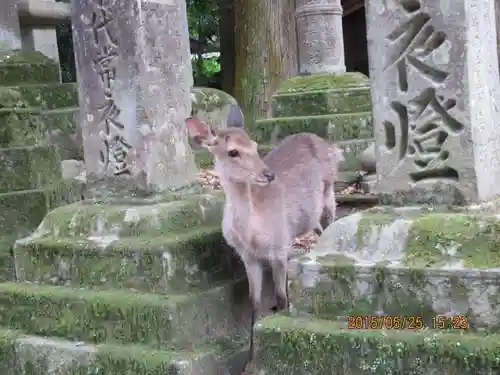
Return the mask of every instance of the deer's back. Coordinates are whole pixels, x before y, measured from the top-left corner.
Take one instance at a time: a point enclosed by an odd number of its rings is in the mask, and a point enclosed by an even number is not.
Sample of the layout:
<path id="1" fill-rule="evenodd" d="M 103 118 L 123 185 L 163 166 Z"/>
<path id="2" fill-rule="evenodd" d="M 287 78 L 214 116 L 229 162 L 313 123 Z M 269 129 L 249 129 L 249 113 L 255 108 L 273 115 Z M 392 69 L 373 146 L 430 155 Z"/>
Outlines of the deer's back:
<path id="1" fill-rule="evenodd" d="M 265 164 L 275 172 L 277 181 L 282 187 L 284 194 L 286 216 L 290 231 L 294 237 L 301 235 L 313 229 L 322 213 L 324 205 L 324 195 L 325 181 L 333 182 L 336 177 L 336 167 L 335 154 L 331 145 L 317 135 L 308 133 L 300 133 L 285 138 L 281 144 L 270 152 L 264 159 Z"/>

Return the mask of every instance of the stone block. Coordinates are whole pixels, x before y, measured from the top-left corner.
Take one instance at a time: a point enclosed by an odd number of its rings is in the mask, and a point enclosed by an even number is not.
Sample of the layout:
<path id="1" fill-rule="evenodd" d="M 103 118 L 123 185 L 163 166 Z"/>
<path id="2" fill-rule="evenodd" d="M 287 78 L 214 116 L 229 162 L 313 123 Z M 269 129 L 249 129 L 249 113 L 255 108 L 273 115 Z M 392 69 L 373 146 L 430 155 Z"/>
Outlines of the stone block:
<path id="1" fill-rule="evenodd" d="M 375 135 L 377 146 L 378 190 L 389 195 L 408 194 L 408 201 L 424 201 L 414 190 L 434 190 L 434 194 L 447 195 L 451 204 L 463 204 L 491 199 L 500 193 L 500 128 L 497 123 L 499 115 L 496 103 L 500 92 L 495 33 L 495 10 L 493 1 L 451 2 L 436 2 L 424 0 L 408 0 L 397 2 L 377 0 L 367 3 L 367 26 Z M 435 184 L 448 186 L 436 189 Z"/>
<path id="2" fill-rule="evenodd" d="M 4 193 L 0 194 L 0 212 L 3 212 L 0 216 L 0 234 L 11 234 L 16 233 L 16 238 L 20 238 L 28 235 L 32 230 L 38 226 L 43 219 L 49 208 L 49 201 L 48 192 L 50 188 L 43 189 L 23 191 L 12 193 Z"/>
<path id="3" fill-rule="evenodd" d="M 13 86 L 8 88 L 11 90 L 19 91 L 22 101 L 20 106 L 25 107 L 32 107 L 47 110 L 62 108 L 74 108 L 78 103 L 78 94 L 74 83 L 52 83 L 50 84 L 41 84 L 25 86 Z"/>
<path id="4" fill-rule="evenodd" d="M 359 139 L 344 141 L 336 142 L 336 145 L 343 150 L 344 161 L 339 165 L 339 171 L 355 171 L 359 170 L 359 159 L 365 149 L 373 142 L 373 137 L 368 139 Z"/>
<path id="5" fill-rule="evenodd" d="M 284 117 L 305 116 L 326 115 L 348 113 L 371 112 L 370 82 L 367 77 L 359 73 L 347 73 L 340 75 L 318 75 L 294 77 L 283 82 L 274 95 L 272 99 L 273 117 Z"/>
<path id="6" fill-rule="evenodd" d="M 52 185 L 56 181 L 61 180 L 61 162 L 57 148 L 52 146 L 36 146 L 34 147 L 10 148 L 0 149 L 0 162 L 2 166 L 0 177 L 0 194 L 24 190 L 41 189 Z"/>
<path id="7" fill-rule="evenodd" d="M 0 86 L 12 86 L 24 84 L 60 83 L 59 70 L 59 65 L 54 61 L 39 52 L 21 51 L 3 52 L 0 56 Z"/>
<path id="8" fill-rule="evenodd" d="M 499 305 L 500 297 L 500 258 L 496 249 L 500 226 L 496 214 L 483 207 L 466 211 L 449 212 L 444 208 L 429 209 L 415 208 L 391 210 L 374 208 L 339 219 L 325 231 L 312 251 L 301 258 L 291 261 L 289 277 L 291 281 L 290 298 L 296 312 L 331 319 L 341 316 L 369 315 L 408 316 L 420 317 L 430 328 L 438 315 L 461 316 L 466 318 L 471 327 L 485 327 L 496 330 L 500 327 Z"/>
<path id="9" fill-rule="evenodd" d="M 497 334 L 491 334 L 457 331 L 441 331 L 431 332 L 424 330 L 413 331 L 381 330 L 349 330 L 345 324 L 316 319 L 300 319 L 279 315 L 263 319 L 256 324 L 255 332 L 257 365 L 259 373 L 278 375 L 300 375 L 315 374 L 319 375 L 346 374 L 368 375 L 405 374 L 423 375 L 434 374 L 455 374 L 470 375 L 495 373 L 498 368 L 498 356 L 500 346 Z"/>
<path id="10" fill-rule="evenodd" d="M 39 109 L 27 108 L 0 108 L 0 148 L 31 146 L 42 144 L 46 144 L 47 134 L 47 129 L 40 115 L 41 111 Z M 1 93 L 0 98 L 2 98 Z"/>
<path id="11" fill-rule="evenodd" d="M 119 196 L 132 190 L 148 193 L 179 189 L 195 182 L 196 168 L 193 155 L 189 148 L 184 119 L 191 113 L 191 97 L 192 75 L 185 1 L 139 1 L 135 0 L 119 1 L 115 0 L 100 4 L 90 0 L 78 0 L 73 3 L 72 24 L 76 63 L 80 78 L 78 84 L 81 110 L 87 115 L 82 118 L 82 128 L 86 167 L 89 182 L 100 182 L 100 187 L 89 191 L 93 195 L 113 194 Z"/>
<path id="12" fill-rule="evenodd" d="M 173 194 L 162 196 L 150 201 L 141 200 L 139 205 L 126 200 L 121 204 L 111 204 L 103 202 L 84 201 L 60 207 L 48 213 L 43 222 L 34 235 L 53 236 L 60 238 L 78 237 L 83 238 L 94 238 L 98 243 L 100 238 L 105 243 L 107 238 L 135 237 L 145 235 L 152 237 L 158 237 L 163 236 L 167 233 L 179 233 L 184 230 L 197 228 L 203 225 L 213 226 L 221 224 L 223 195 L 217 194 L 194 194 L 185 199 L 177 199 Z"/>
<path id="13" fill-rule="evenodd" d="M 192 350 L 175 352 L 168 349 L 163 349 L 134 345 L 120 345 L 106 344 L 94 345 L 54 338 L 31 336 L 18 331 L 2 329 L 0 333 L 0 370 L 5 374 L 31 375 L 36 374 L 81 375 L 126 373 L 130 371 L 138 375 L 154 374 L 197 375 L 202 373 L 208 375 L 224 375 L 235 374 L 230 367 L 239 360 L 241 349 L 233 342 L 213 344 L 193 347 Z"/>
<path id="14" fill-rule="evenodd" d="M 77 120 L 79 113 L 79 109 L 75 107 L 73 108 L 67 108 L 43 111 L 41 115 L 44 125 L 48 130 L 48 134 L 47 138 L 49 144 L 57 146 L 62 160 L 72 159 L 83 160 L 83 149 L 81 129 L 80 125 Z"/>
<path id="15" fill-rule="evenodd" d="M 22 46 L 21 39 L 19 21 L 17 11 L 17 1 L 13 0 L 7 0 L 2 2 L 0 10 L 0 50 L 20 50 Z"/>
<path id="16" fill-rule="evenodd" d="M 131 291 L 74 289 L 66 287 L 40 285 L 8 282 L 0 284 L 0 317 L 2 327 L 21 330 L 27 334 L 57 337 L 63 339 L 100 344 L 142 344 L 157 348 L 188 350 L 194 346 L 226 338 L 235 334 L 244 334 L 243 327 L 248 327 L 247 323 L 240 325 L 245 319 L 244 315 L 239 316 L 233 309 L 233 298 L 241 294 L 236 283 L 227 283 L 203 289 L 193 289 L 188 293 L 164 296 Z"/>
<path id="17" fill-rule="evenodd" d="M 267 144 L 276 144 L 289 135 L 301 132 L 310 132 L 326 139 L 338 141 L 373 137 L 373 130 L 370 112 L 361 112 L 359 113 L 347 113 L 332 115 L 299 116 L 274 118 L 258 120 L 252 124 L 248 124 L 247 130 L 254 140 L 260 143 Z"/>
<path id="18" fill-rule="evenodd" d="M 223 281 L 245 276 L 245 272 L 236 254 L 225 242 L 219 227 L 193 229 L 180 233 L 170 232 L 160 237 L 108 238 L 37 238 L 17 242 L 14 249 L 17 268 L 17 280 L 41 284 L 63 285 L 88 288 L 93 287 L 125 289 L 164 294 L 187 291 L 193 287 L 201 287 Z"/>

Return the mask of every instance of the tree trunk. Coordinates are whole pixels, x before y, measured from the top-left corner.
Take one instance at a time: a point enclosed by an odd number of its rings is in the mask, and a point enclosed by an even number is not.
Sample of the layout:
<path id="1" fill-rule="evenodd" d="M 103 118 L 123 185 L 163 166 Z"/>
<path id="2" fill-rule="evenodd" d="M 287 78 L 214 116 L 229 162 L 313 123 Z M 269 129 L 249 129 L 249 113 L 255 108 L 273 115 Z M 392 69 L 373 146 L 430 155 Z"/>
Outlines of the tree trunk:
<path id="1" fill-rule="evenodd" d="M 220 53 L 221 77 L 221 82 L 222 90 L 234 96 L 235 81 L 234 77 L 235 73 L 235 25 L 234 0 L 219 0 L 219 14 L 220 18 L 219 29 Z"/>
<path id="2" fill-rule="evenodd" d="M 271 97 L 283 80 L 297 74 L 297 45 L 294 14 L 295 10 L 295 0 L 235 0 L 235 50 L 236 54 L 235 69 L 235 96 L 243 110 L 248 121 L 271 116 Z"/>

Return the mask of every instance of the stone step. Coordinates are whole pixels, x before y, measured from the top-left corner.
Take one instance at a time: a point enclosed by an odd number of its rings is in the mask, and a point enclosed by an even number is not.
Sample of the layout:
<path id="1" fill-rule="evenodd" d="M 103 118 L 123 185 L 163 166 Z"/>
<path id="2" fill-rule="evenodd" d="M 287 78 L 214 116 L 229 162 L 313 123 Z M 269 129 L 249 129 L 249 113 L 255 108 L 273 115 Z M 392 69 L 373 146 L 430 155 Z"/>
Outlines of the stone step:
<path id="1" fill-rule="evenodd" d="M 41 222 L 54 203 L 53 199 L 59 190 L 52 187 L 45 187 L 47 188 L 29 190 L 0 194 L 0 235 L 8 234 L 13 235 L 16 239 L 29 235 Z"/>
<path id="2" fill-rule="evenodd" d="M 61 181 L 61 162 L 57 146 L 32 146 L 22 147 L 0 148 L 0 159 L 2 163 L 0 170 L 0 194 L 5 193 L 18 191 L 44 188 L 51 185 L 56 181 Z"/>
<path id="3" fill-rule="evenodd" d="M 349 113 L 294 116 L 293 118 L 291 113 L 285 117 L 278 117 L 258 120 L 251 124 L 248 124 L 247 129 L 249 133 L 256 142 L 263 144 L 276 144 L 287 136 L 293 134 L 303 132 L 311 132 L 325 139 L 339 141 L 367 138 L 373 137 L 372 117 L 370 111 Z"/>
<path id="4" fill-rule="evenodd" d="M 126 289 L 165 294 L 186 291 L 193 287 L 199 287 L 221 281 L 244 277 L 245 273 L 242 265 L 234 251 L 226 244 L 219 226 L 197 228 L 177 234 L 173 232 L 157 237 L 136 237 L 98 236 L 86 238 L 58 238 L 48 237 L 23 239 L 17 242 L 14 250 L 18 280 L 53 285 L 63 285 L 75 287 L 92 287 Z"/>
<path id="5" fill-rule="evenodd" d="M 39 52 L 21 51 L 12 51 L 9 55 L 0 57 L 0 86 L 7 86 L 21 84 L 52 83 L 60 83 L 60 69 L 59 64 Z"/>
<path id="6" fill-rule="evenodd" d="M 348 330 L 346 324 L 316 319 L 302 319 L 276 315 L 257 322 L 255 330 L 257 367 L 261 373 L 277 375 L 330 375 L 334 374 L 351 375 L 370 375 L 403 374 L 422 375 L 435 374 L 486 375 L 497 374 L 500 366 L 500 336 L 496 334 L 476 333 L 459 330 L 448 331 L 414 330 Z"/>
<path id="7" fill-rule="evenodd" d="M 77 125 L 76 116 L 80 110 L 76 107 L 60 108 L 47 110 L 31 107 L 33 108 L 0 108 L 0 148 L 31 146 L 51 144 L 60 146 L 57 138 L 53 137 L 75 137 L 77 130 Z"/>
<path id="8" fill-rule="evenodd" d="M 1 374 L 32 375 L 93 375 L 97 374 L 104 375 L 132 374 L 143 375 L 163 375 L 167 374 L 178 375 L 240 375 L 246 357 L 245 346 L 239 341 L 220 342 L 206 345 L 194 346 L 188 351 L 182 351 L 160 350 L 140 345 L 126 345 L 106 344 L 94 345 L 82 342 L 61 340 L 62 339 L 28 335 L 18 331 L 1 329 L 0 334 L 0 370 Z"/>
<path id="9" fill-rule="evenodd" d="M 349 91 L 332 89 L 326 90 L 295 93 L 277 93 L 272 96 L 272 113 L 275 118 L 302 116 L 307 116 L 337 114 L 364 112 L 371 112 L 371 97 L 370 86 L 362 88 L 354 88 Z"/>
<path id="10" fill-rule="evenodd" d="M 52 109 L 72 107 L 78 106 L 78 96 L 75 83 L 49 83 L 45 84 L 26 84 L 6 87 L 5 89 L 14 102 L 10 104 L 8 98 L 5 107 L 27 108 L 32 107 L 44 109 Z"/>
<path id="11" fill-rule="evenodd" d="M 273 117 L 284 117 L 337 114 L 358 112 L 371 111 L 370 81 L 367 77 L 360 73 L 347 73 L 340 75 L 333 75 L 327 74 L 321 75 L 299 76 L 283 81 L 273 97 L 272 102 Z"/>
<path id="12" fill-rule="evenodd" d="M 191 228 L 197 228 L 203 225 L 212 226 L 220 226 L 222 214 L 222 204 L 224 197 L 221 193 L 214 192 L 209 194 L 192 194 L 187 197 L 179 197 L 178 201 L 174 193 L 149 200 L 143 199 L 141 205 L 123 198 L 123 203 L 119 202 L 112 204 L 101 202 L 84 201 L 60 207 L 47 214 L 34 236 L 65 238 L 77 237 L 90 239 L 102 245 L 123 237 L 137 237 L 147 233 L 148 238 L 163 236 L 167 233 L 178 233 Z"/>
<path id="13" fill-rule="evenodd" d="M 234 298 L 241 298 L 241 282 L 231 282 L 203 289 L 192 289 L 191 293 L 162 295 L 118 290 L 88 290 L 65 287 L 6 282 L 0 284 L 0 324 L 9 329 L 16 329 L 32 335 L 51 336 L 69 340 L 99 343 L 127 344 L 132 343 L 149 345 L 153 347 L 171 350 L 187 350 L 193 346 L 222 338 L 230 338 L 234 335 L 244 335 L 249 325 L 246 310 L 242 311 L 236 308 Z"/>
<path id="14" fill-rule="evenodd" d="M 448 320 L 465 318 L 472 328 L 487 327 L 492 330 L 500 329 L 500 256 L 498 250 L 498 239 L 500 235 L 500 226 L 494 205 L 463 208 L 450 213 L 446 207 L 392 209 L 377 207 L 339 219 L 324 231 L 313 251 L 290 262 L 290 299 L 298 314 L 305 314 L 328 319 L 334 319 L 339 316 L 411 316 L 422 320 L 429 325 L 436 321 L 438 316 L 446 315 Z"/>

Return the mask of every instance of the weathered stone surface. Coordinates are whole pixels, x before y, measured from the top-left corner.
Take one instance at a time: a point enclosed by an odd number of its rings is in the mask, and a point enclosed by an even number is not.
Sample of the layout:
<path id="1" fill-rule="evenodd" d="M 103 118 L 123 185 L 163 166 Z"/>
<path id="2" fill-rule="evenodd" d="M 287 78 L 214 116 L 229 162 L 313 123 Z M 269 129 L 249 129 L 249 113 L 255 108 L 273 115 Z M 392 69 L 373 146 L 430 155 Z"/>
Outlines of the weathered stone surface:
<path id="1" fill-rule="evenodd" d="M 295 13 L 297 33 L 299 65 L 299 71 L 302 75 L 328 73 L 345 73 L 344 49 L 342 27 L 342 8 L 340 0 L 299 0 L 295 5 L 297 9 Z"/>
<path id="2" fill-rule="evenodd" d="M 197 375 L 230 375 L 238 372 L 230 372 L 234 362 L 238 362 L 239 352 L 234 343 L 223 342 L 216 344 L 197 346 L 188 351 L 175 351 L 135 345 L 119 345 L 107 344 L 93 345 L 59 339 L 30 336 L 14 330 L 0 330 L 0 368 L 4 374 L 32 375 L 36 374 L 81 375 L 125 373 L 131 371 L 138 375 L 154 374 Z"/>
<path id="3" fill-rule="evenodd" d="M 299 116 L 274 118 L 259 120 L 248 126 L 248 131 L 254 140 L 260 143 L 267 144 L 276 144 L 283 140 L 286 136 L 302 132 L 310 132 L 318 135 L 326 139 L 339 141 L 373 137 L 373 131 L 370 111 L 369 112 L 350 113 L 331 115 Z"/>
<path id="4" fill-rule="evenodd" d="M 193 155 L 189 149 L 184 121 L 191 111 L 190 89 L 192 77 L 185 1 L 139 1 L 135 0 L 99 2 L 88 0 L 79 0 L 73 3 L 73 16 L 72 20 L 79 88 L 80 106 L 83 113 L 82 130 L 87 174 L 89 181 L 102 181 L 96 189 L 89 190 L 91 194 L 115 194 L 119 197 L 123 191 L 153 192 L 179 188 L 194 182 L 196 169 Z"/>
<path id="5" fill-rule="evenodd" d="M 102 202 L 95 202 L 83 201 L 61 207 L 49 212 L 31 238 L 52 237 L 62 238 L 77 237 L 104 243 L 123 237 L 133 237 L 145 235 L 152 237 L 165 235 L 167 233 L 178 233 L 185 229 L 193 229 L 203 225 L 221 225 L 223 194 L 215 194 L 193 194 L 185 197 L 169 194 L 136 204 L 130 202 L 121 204 L 109 204 Z"/>
<path id="6" fill-rule="evenodd" d="M 128 237 L 105 241 L 106 238 L 97 239 L 71 238 L 41 238 L 24 243 L 20 241 L 15 246 L 16 272 L 17 280 L 21 281 L 78 287 L 99 287 L 121 289 L 128 289 L 165 294 L 189 290 L 193 287 L 212 285 L 217 282 L 245 276 L 244 269 L 234 251 L 224 241 L 220 227 L 195 228 L 177 235 L 172 233 L 158 237 Z"/>
<path id="7" fill-rule="evenodd" d="M 359 160 L 360 166 L 359 164 L 360 169 L 370 174 L 374 174 L 376 171 L 376 159 L 375 144 L 373 141 L 362 153 Z"/>
<path id="8" fill-rule="evenodd" d="M 44 147 L 36 147 L 10 148 L 0 149 L 0 163 L 2 167 L 0 175 L 0 194 L 17 191 L 44 188 L 49 186 L 61 179 L 61 162 L 57 148 L 52 146 Z"/>
<path id="9" fill-rule="evenodd" d="M 157 347 L 183 349 L 222 338 L 227 338 L 234 334 L 244 333 L 241 329 L 249 324 L 239 324 L 247 317 L 238 315 L 233 308 L 233 300 L 242 294 L 244 283 L 229 282 L 208 288 L 193 289 L 187 294 L 170 294 L 166 296 L 129 291 L 72 289 L 67 287 L 14 283 L 0 283 L 0 308 L 1 326 L 10 329 L 18 329 L 28 334 L 49 336 L 92 343 L 145 344 Z"/>
<path id="10" fill-rule="evenodd" d="M 407 201 L 423 201 L 419 189 L 425 192 L 428 185 L 442 184 L 450 187 L 435 189 L 434 194 L 447 195 L 451 203 L 462 204 L 473 201 L 490 199 L 500 192 L 500 129 L 497 125 L 498 111 L 496 104 L 499 93 L 498 57 L 496 51 L 494 1 L 454 2 L 435 2 L 424 0 L 407 0 L 400 2 L 388 2 L 384 0 L 375 0 L 367 3 L 368 42 L 372 83 L 373 111 L 377 152 L 378 190 L 391 194 L 398 192 L 408 193 Z"/>
<path id="11" fill-rule="evenodd" d="M 236 100 L 230 95 L 223 91 L 211 88 L 201 87 L 191 87 L 192 114 L 213 127 L 215 129 L 223 129 L 227 127 L 228 117 L 231 108 L 235 106 L 239 108 Z M 243 117 L 242 112 L 240 117 Z"/>
<path id="12" fill-rule="evenodd" d="M 0 10 L 0 50 L 20 50 L 22 46 L 21 43 L 21 38 L 19 22 L 17 8 L 17 0 L 6 0 L 2 2 Z"/>
<path id="13" fill-rule="evenodd" d="M 277 315 L 258 322 L 255 329 L 258 367 L 260 373 L 279 375 L 308 375 L 354 374 L 365 375 L 409 374 L 420 375 L 437 374 L 452 375 L 457 374 L 470 375 L 495 373 L 498 369 L 500 352 L 499 335 L 454 331 L 445 332 L 380 330 L 348 330 L 345 324 L 320 320 L 300 319 Z"/>
<path id="14" fill-rule="evenodd" d="M 473 327 L 488 327 L 498 329 L 500 325 L 499 307 L 500 295 L 500 257 L 496 251 L 500 227 L 498 217 L 494 212 L 499 208 L 483 206 L 449 212 L 444 208 L 425 209 L 421 208 L 393 209 L 375 208 L 340 219 L 326 229 L 313 250 L 302 258 L 291 262 L 289 276 L 291 280 L 290 297 L 296 311 L 331 319 L 340 316 L 366 315 L 419 316 L 430 326 L 438 313 L 452 316 L 465 315 Z"/>
<path id="15" fill-rule="evenodd" d="M 370 83 L 367 77 L 359 73 L 347 73 L 342 75 L 319 75 L 300 77 L 295 77 L 283 82 L 272 98 L 273 117 L 307 116 L 367 112 L 371 111 Z"/>
<path id="16" fill-rule="evenodd" d="M 31 51 L 5 51 L 0 53 L 0 85 L 5 86 L 22 84 L 55 83 L 59 83 L 59 65 L 54 61 L 39 52 L 32 52 Z"/>

